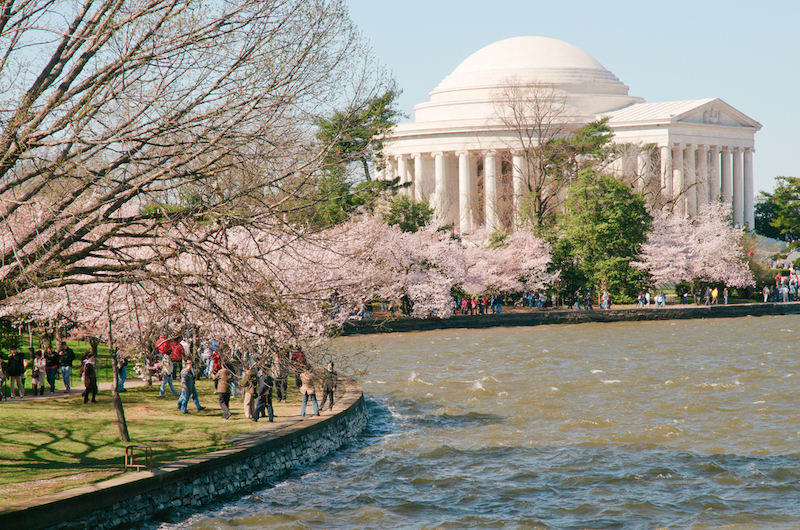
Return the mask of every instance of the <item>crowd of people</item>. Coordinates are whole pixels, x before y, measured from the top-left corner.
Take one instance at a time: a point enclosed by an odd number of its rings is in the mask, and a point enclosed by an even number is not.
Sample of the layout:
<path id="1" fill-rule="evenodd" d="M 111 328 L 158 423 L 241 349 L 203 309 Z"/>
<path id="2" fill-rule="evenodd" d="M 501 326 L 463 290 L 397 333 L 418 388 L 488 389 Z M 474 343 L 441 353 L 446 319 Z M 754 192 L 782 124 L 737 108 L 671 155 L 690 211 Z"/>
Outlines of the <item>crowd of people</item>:
<path id="1" fill-rule="evenodd" d="M 324 370 L 317 370 L 308 361 L 302 349 L 268 355 L 245 355 L 215 341 L 200 342 L 199 352 L 195 352 L 192 343 L 185 337 L 171 340 L 161 336 L 153 349 L 135 368 L 143 378 L 158 381 L 159 396 L 165 397 L 168 386 L 173 396 L 178 396 L 177 409 L 188 415 L 188 403 L 193 400 L 197 412 L 203 410 L 195 383 L 197 379 L 205 377 L 213 381 L 223 419 L 231 418 L 230 397 L 241 395 L 245 418 L 256 422 L 262 417 L 274 422 L 273 395 L 279 403 L 288 399 L 288 377 L 293 373 L 302 397 L 301 415 L 305 416 L 308 401 L 312 402 L 313 414 L 320 415 L 320 408 L 332 410 L 338 383 L 338 376 L 331 361 Z M 72 371 L 76 358 L 74 351 L 63 340 L 56 351 L 46 346 L 43 351 L 32 349 L 28 357 L 17 347 L 12 347 L 7 358 L 0 354 L 0 400 L 26 397 L 26 379 L 30 374 L 30 391 L 35 395 L 43 395 L 48 388 L 51 394 L 56 393 L 57 373 L 61 376 L 65 394 L 71 393 Z M 88 350 L 82 358 L 78 374 L 84 386 L 83 404 L 97 403 L 98 377 L 97 355 Z M 129 356 L 120 354 L 118 358 L 118 391 L 125 392 Z M 322 390 L 321 408 L 317 400 L 317 388 Z M 180 381 L 180 392 L 174 385 Z"/>
<path id="2" fill-rule="evenodd" d="M 74 351 L 68 347 L 66 342 L 62 341 L 55 352 L 49 345 L 42 350 L 30 350 L 29 359 L 18 347 L 12 347 L 7 358 L 0 354 L 0 400 L 9 399 L 18 398 L 26 397 L 26 381 L 29 369 L 31 380 L 31 394 L 43 396 L 48 387 L 50 395 L 56 393 L 56 381 L 59 374 L 63 382 L 65 394 L 71 393 L 72 372 L 76 357 Z M 79 375 L 84 385 L 84 403 L 96 403 L 97 384 L 96 355 L 88 351 L 81 360 Z M 9 389 L 7 395 L 5 388 L 7 382 Z"/>

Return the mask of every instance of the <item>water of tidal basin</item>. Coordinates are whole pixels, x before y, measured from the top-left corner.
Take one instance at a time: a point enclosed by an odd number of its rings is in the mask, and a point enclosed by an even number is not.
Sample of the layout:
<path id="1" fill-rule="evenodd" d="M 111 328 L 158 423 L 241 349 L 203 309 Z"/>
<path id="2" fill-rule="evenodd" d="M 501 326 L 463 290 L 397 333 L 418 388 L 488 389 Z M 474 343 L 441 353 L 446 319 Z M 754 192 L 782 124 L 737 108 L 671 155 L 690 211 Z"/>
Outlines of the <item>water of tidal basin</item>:
<path id="1" fill-rule="evenodd" d="M 367 346 L 375 356 L 364 382 L 371 418 L 363 438 L 335 454 L 271 486 L 163 527 L 240 529 L 247 528 L 308 529 L 463 528 L 666 528 L 697 529 L 800 528 L 800 452 L 799 441 L 800 316 L 593 324 L 523 328 L 438 331 L 337 339 L 335 346 L 342 351 Z"/>

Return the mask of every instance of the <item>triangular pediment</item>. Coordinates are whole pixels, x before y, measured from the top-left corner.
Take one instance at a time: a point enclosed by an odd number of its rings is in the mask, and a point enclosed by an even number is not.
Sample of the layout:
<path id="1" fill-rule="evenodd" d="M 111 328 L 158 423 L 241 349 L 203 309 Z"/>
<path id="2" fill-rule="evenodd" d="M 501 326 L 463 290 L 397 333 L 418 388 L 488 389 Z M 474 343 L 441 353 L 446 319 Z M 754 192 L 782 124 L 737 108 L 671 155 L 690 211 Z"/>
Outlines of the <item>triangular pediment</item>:
<path id="1" fill-rule="evenodd" d="M 661 124 L 665 125 L 682 123 L 696 125 L 722 126 L 761 129 L 761 124 L 736 109 L 718 98 L 711 98 L 698 100 L 648 103 L 636 104 L 599 117 L 610 117 L 609 126 L 633 126 Z"/>
<path id="2" fill-rule="evenodd" d="M 709 125 L 735 127 L 757 128 L 757 130 L 761 128 L 761 124 L 750 118 L 731 106 L 719 99 L 715 99 L 705 103 L 693 109 L 684 110 L 680 115 L 673 116 L 671 121 L 674 123 L 685 123 Z"/>

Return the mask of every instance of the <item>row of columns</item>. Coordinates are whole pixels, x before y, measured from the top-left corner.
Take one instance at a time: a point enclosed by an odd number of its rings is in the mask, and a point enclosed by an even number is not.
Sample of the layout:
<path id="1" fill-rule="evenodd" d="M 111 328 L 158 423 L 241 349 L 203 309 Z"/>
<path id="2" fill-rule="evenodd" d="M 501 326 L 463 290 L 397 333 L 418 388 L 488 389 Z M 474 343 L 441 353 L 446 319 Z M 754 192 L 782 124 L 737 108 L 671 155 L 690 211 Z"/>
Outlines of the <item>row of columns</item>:
<path id="1" fill-rule="evenodd" d="M 476 180 L 479 156 L 483 156 L 484 177 L 483 181 L 484 193 L 484 218 L 487 225 L 493 230 L 500 227 L 500 222 L 497 205 L 498 195 L 497 180 L 501 170 L 501 158 L 496 152 L 472 153 L 468 151 L 459 151 L 455 153 L 458 163 L 457 194 L 448 189 L 446 153 L 438 152 L 427 154 L 400 155 L 396 157 L 396 170 L 401 184 L 410 183 L 406 193 L 417 200 L 429 200 L 439 216 L 455 221 L 462 234 L 471 232 L 474 224 L 473 207 L 477 190 Z M 433 159 L 433 193 L 426 193 L 422 184 L 425 179 L 425 163 L 423 159 L 426 155 Z M 514 156 L 514 197 L 520 196 L 522 188 L 521 156 Z M 448 203 L 448 198 L 456 199 L 457 204 L 452 205 Z M 409 166 L 413 160 L 413 174 Z"/>
<path id="2" fill-rule="evenodd" d="M 748 147 L 726 147 L 679 143 L 668 146 L 660 146 L 662 187 L 667 195 L 682 204 L 688 216 L 695 216 L 699 209 L 710 201 L 721 200 L 731 205 L 734 223 L 738 225 L 747 224 L 752 230 L 754 222 L 753 149 Z"/>
<path id="3" fill-rule="evenodd" d="M 721 200 L 732 205 L 734 223 L 754 227 L 753 149 L 677 143 L 669 146 L 660 146 L 660 170 L 661 186 L 665 193 L 683 207 L 689 216 L 695 216 L 699 209 L 711 201 Z M 498 208 L 498 178 L 501 172 L 501 156 L 493 150 L 480 152 L 456 151 L 458 179 L 448 179 L 446 152 L 434 152 L 426 155 L 433 159 L 433 186 L 426 190 L 423 185 L 426 177 L 424 153 L 396 156 L 396 170 L 401 184 L 411 183 L 406 192 L 417 200 L 427 199 L 440 216 L 455 223 L 463 233 L 471 232 L 474 224 L 473 207 L 477 190 L 476 178 L 479 157 L 483 157 L 484 222 L 491 230 L 501 227 Z M 525 156 L 520 153 L 513 153 L 512 163 L 513 203 L 516 212 L 523 190 Z M 457 186 L 457 191 L 448 188 L 448 181 Z M 413 174 L 409 166 L 413 160 Z M 395 166 L 390 164 L 391 171 Z"/>

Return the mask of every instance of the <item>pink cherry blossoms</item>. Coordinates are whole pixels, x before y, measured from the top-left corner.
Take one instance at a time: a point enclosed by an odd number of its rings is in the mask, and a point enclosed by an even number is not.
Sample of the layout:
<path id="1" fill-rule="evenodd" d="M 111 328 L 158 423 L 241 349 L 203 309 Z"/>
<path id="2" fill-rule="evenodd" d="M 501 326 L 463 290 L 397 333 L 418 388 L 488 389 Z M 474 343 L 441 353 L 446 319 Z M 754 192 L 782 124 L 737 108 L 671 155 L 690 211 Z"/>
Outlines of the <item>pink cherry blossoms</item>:
<path id="1" fill-rule="evenodd" d="M 652 229 L 642 251 L 642 260 L 634 265 L 648 271 L 655 284 L 697 280 L 722 284 L 732 287 L 754 286 L 753 276 L 745 260 L 741 241 L 743 230 L 731 226 L 729 221 L 730 209 L 724 203 L 716 202 L 703 207 L 695 218 L 691 219 L 677 212 L 654 211 Z"/>

